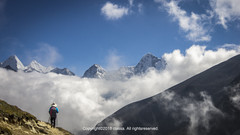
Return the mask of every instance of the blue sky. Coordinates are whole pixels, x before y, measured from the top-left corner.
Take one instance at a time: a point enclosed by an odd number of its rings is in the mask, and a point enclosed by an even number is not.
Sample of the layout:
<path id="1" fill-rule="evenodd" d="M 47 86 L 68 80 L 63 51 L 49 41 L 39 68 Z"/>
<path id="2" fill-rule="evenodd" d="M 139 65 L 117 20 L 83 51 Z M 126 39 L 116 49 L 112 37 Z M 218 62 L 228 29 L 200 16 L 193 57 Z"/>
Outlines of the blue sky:
<path id="1" fill-rule="evenodd" d="M 159 57 L 166 53 L 170 53 L 175 49 L 179 49 L 183 52 L 188 48 L 194 44 L 207 46 L 208 49 L 216 49 L 226 44 L 236 45 L 240 45 L 240 10 L 238 7 L 240 4 L 239 0 L 183 0 L 179 1 L 169 0 L 73 0 L 69 1 L 65 0 L 33 0 L 0 0 L 0 61 L 3 61 L 11 55 L 16 54 L 26 66 L 34 59 L 46 66 L 53 65 L 61 68 L 65 67 L 69 68 L 78 75 L 82 75 L 84 71 L 94 64 L 99 64 L 105 68 L 109 69 L 113 69 L 119 66 L 132 65 L 136 65 L 142 56 L 149 52 Z"/>

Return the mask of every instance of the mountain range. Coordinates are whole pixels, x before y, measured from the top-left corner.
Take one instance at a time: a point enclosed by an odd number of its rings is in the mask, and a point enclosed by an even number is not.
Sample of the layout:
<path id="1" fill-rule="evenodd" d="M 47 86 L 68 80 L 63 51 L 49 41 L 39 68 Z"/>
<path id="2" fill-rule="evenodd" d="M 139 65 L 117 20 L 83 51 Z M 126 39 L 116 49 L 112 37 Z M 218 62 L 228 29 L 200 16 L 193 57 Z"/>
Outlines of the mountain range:
<path id="1" fill-rule="evenodd" d="M 240 135 L 240 60 L 240 54 L 209 69 L 178 84 L 156 95 L 130 104 L 120 109 L 96 125 L 96 127 L 88 135 L 103 135 L 112 134 L 125 135 L 129 134 L 134 135 Z"/>
<path id="2" fill-rule="evenodd" d="M 32 61 L 28 66 L 24 66 L 17 56 L 16 55 L 12 55 L 14 56 L 11 56 L 6 60 L 2 63 L 1 62 L 0 67 L 15 71 L 16 73 L 19 70 L 21 70 L 27 73 L 34 72 L 34 71 L 37 72 L 45 74 L 51 72 L 59 74 L 68 75 L 72 76 L 75 75 L 75 74 L 68 69 L 67 68 L 59 69 L 61 68 L 46 67 L 42 65 L 35 60 Z"/>
<path id="3" fill-rule="evenodd" d="M 88 69 L 84 74 L 83 77 L 88 78 L 99 78 L 112 79 L 110 80 L 116 79 L 120 79 L 129 78 L 133 76 L 134 75 L 141 75 L 147 72 L 152 69 L 158 70 L 159 71 L 164 70 L 167 64 L 165 60 L 163 58 L 159 58 L 149 53 L 145 55 L 141 58 L 141 59 L 136 66 L 130 66 L 122 67 L 117 70 L 113 71 L 107 71 L 99 65 L 95 64 Z"/>
<path id="4" fill-rule="evenodd" d="M 108 79 L 120 79 L 129 78 L 133 76 L 134 75 L 139 75 L 143 74 L 147 72 L 151 69 L 154 69 L 159 71 L 164 70 L 167 64 L 165 60 L 163 58 L 159 58 L 151 54 L 145 54 L 141 59 L 136 66 L 130 66 L 122 67 L 117 70 L 113 71 L 107 71 L 99 65 L 95 64 L 93 65 L 88 69 L 87 69 L 82 77 L 85 78 L 89 78 Z M 8 59 L 1 63 L 0 62 L 0 67 L 15 71 L 21 70 L 27 73 L 33 72 L 37 72 L 45 74 L 51 72 L 59 74 L 74 76 L 75 75 L 73 72 L 66 68 L 61 69 L 57 67 L 56 68 L 50 67 L 46 67 L 42 65 L 35 60 L 32 61 L 28 66 L 24 66 L 17 56 L 15 54 L 14 56 L 10 56 Z"/>

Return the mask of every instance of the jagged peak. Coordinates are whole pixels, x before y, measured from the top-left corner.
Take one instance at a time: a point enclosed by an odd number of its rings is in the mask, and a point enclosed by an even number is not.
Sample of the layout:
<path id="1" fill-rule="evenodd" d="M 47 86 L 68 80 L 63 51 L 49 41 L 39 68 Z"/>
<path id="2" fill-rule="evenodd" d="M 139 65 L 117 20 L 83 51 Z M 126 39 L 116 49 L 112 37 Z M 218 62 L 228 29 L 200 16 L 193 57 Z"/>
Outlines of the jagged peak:
<path id="1" fill-rule="evenodd" d="M 83 76 L 83 77 L 90 78 L 103 78 L 105 75 L 106 71 L 101 66 L 97 64 L 93 64 L 88 70 L 86 70 Z"/>
<path id="2" fill-rule="evenodd" d="M 7 60 L 15 60 L 19 62 L 20 61 L 21 62 L 17 56 L 15 55 L 10 56 Z"/>
<path id="3" fill-rule="evenodd" d="M 35 60 L 31 61 L 32 62 L 28 65 L 30 66 L 34 66 L 37 65 L 45 67 L 39 63 Z"/>
<path id="4" fill-rule="evenodd" d="M 103 68 L 101 66 L 97 64 L 94 64 L 90 67 L 92 67 Z"/>
<path id="5" fill-rule="evenodd" d="M 166 65 L 166 63 L 164 59 L 163 58 L 159 58 L 150 53 L 148 53 L 144 55 L 139 62 L 135 67 L 134 70 L 135 74 L 140 74 L 144 73 L 150 68 L 154 68 L 158 70 L 160 70 L 165 69 Z"/>
<path id="6" fill-rule="evenodd" d="M 96 71 L 103 70 L 101 71 L 105 71 L 105 69 L 99 65 L 97 64 L 93 64 L 89 69 L 91 70 L 96 69 Z"/>
<path id="7" fill-rule="evenodd" d="M 143 57 L 151 56 L 155 56 L 151 53 L 150 52 L 146 53 Z"/>
<path id="8" fill-rule="evenodd" d="M 11 56 L 6 60 L 3 62 L 1 66 L 4 67 L 12 67 L 10 68 L 16 71 L 20 69 L 23 69 L 21 70 L 25 69 L 24 65 L 22 63 L 16 55 L 13 55 Z"/>
<path id="9" fill-rule="evenodd" d="M 154 58 L 161 59 L 151 53 L 148 53 L 144 55 L 141 59 L 141 60 L 146 59 Z"/>
<path id="10" fill-rule="evenodd" d="M 51 67 L 46 67 L 42 65 L 35 60 L 34 60 L 32 61 L 31 62 L 24 71 L 26 72 L 30 72 L 35 71 L 41 73 L 46 73 L 50 72 L 50 70 L 54 69 Z"/>
<path id="11" fill-rule="evenodd" d="M 36 63 L 39 64 L 36 60 L 32 60 L 30 64 L 32 63 Z"/>

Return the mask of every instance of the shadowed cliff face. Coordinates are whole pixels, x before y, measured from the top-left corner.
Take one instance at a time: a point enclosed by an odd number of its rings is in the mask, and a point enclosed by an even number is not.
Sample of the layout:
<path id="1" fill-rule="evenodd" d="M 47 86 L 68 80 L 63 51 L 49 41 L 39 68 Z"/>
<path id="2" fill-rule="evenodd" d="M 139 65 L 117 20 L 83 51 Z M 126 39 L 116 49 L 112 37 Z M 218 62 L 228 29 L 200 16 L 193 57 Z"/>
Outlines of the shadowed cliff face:
<path id="1" fill-rule="evenodd" d="M 216 135 L 239 134 L 240 132 L 240 78 L 240 54 L 195 76 L 165 91 L 154 96 L 128 105 L 113 114 L 105 119 L 96 126 L 96 128 L 101 127 L 122 127 L 126 130 L 92 130 L 89 135 L 94 135 L 117 134 L 122 135 L 126 134 L 137 135 L 141 134 L 156 135 Z M 153 127 L 151 128 L 140 128 L 136 131 L 136 127 Z M 158 129 L 154 131 L 153 126 Z M 118 122 L 118 125 L 113 124 Z M 133 129 L 129 130 L 128 131 L 129 127 Z"/>
<path id="2" fill-rule="evenodd" d="M 29 113 L 23 111 L 17 107 L 15 106 L 10 105 L 4 101 L 0 100 L 0 134 L 13 135 L 33 134 L 38 134 L 63 135 L 71 135 L 71 133 L 59 127 L 57 128 L 51 128 L 50 124 L 37 120 L 37 118 Z"/>

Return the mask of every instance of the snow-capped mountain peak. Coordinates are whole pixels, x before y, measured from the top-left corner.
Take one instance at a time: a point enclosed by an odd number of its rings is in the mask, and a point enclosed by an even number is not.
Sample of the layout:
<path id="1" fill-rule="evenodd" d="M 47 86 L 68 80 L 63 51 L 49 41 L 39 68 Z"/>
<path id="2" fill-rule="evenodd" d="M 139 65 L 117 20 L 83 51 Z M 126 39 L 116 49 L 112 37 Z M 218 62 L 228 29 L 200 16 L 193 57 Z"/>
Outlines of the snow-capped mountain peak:
<path id="1" fill-rule="evenodd" d="M 100 66 L 96 64 L 92 65 L 84 74 L 83 77 L 86 78 L 104 78 L 106 71 Z"/>
<path id="2" fill-rule="evenodd" d="M 12 55 L 14 56 L 11 56 L 6 60 L 2 63 L 1 67 L 11 69 L 15 71 L 22 70 L 26 69 L 25 68 L 21 61 L 20 61 L 16 55 Z"/>
<path id="3" fill-rule="evenodd" d="M 139 74 L 144 73 L 150 68 L 154 68 L 158 70 L 160 70 L 165 69 L 166 65 L 166 63 L 164 59 L 160 58 L 157 57 L 149 53 L 145 55 L 141 58 L 141 59 L 139 63 L 135 66 L 134 71 L 135 74 Z"/>
<path id="4" fill-rule="evenodd" d="M 24 71 L 26 72 L 30 72 L 35 71 L 41 73 L 46 73 L 50 72 L 53 68 L 51 67 L 47 67 L 43 66 L 35 60 L 33 60 L 27 67 Z"/>
<path id="5" fill-rule="evenodd" d="M 30 63 L 29 67 L 31 67 L 37 70 L 38 68 L 38 70 L 42 70 L 46 68 L 46 67 L 43 66 L 35 60 L 34 60 Z"/>

